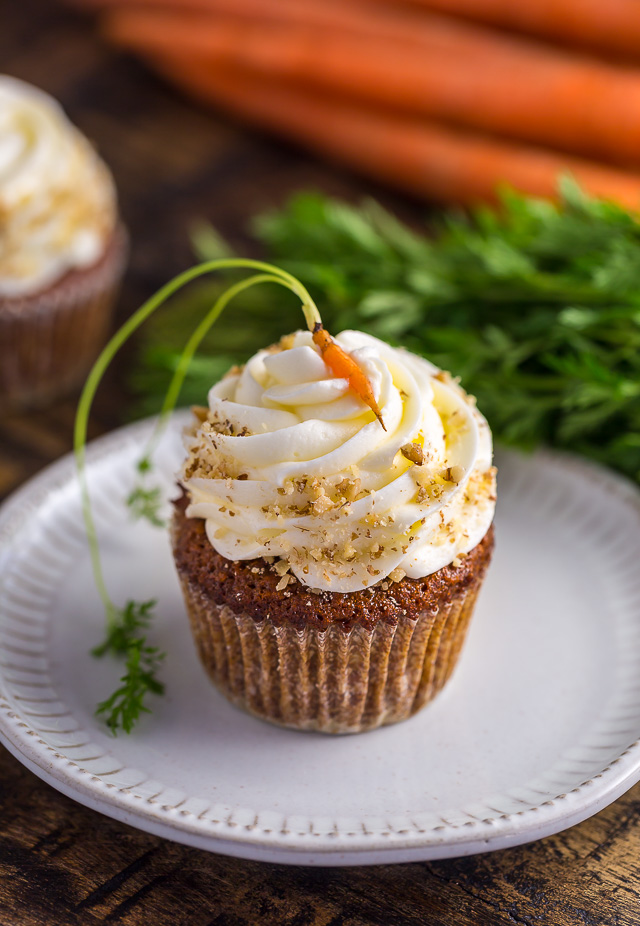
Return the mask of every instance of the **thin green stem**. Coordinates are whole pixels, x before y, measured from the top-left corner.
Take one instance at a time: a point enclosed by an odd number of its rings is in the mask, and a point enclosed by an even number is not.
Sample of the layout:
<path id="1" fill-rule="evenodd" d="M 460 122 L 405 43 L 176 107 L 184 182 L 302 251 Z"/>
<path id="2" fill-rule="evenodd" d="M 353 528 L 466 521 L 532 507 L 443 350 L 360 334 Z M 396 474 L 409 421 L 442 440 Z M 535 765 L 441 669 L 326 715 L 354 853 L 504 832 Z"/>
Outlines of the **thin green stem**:
<path id="1" fill-rule="evenodd" d="M 156 309 L 178 290 L 191 281 L 205 274 L 219 270 L 246 268 L 264 271 L 271 282 L 278 282 L 290 289 L 301 299 L 304 316 L 310 331 L 321 318 L 313 300 L 303 284 L 287 272 L 269 263 L 241 258 L 226 258 L 206 262 L 189 269 L 168 282 L 140 307 L 111 338 L 99 356 L 89 374 L 79 401 L 74 428 L 74 450 L 80 486 L 82 510 L 96 586 L 106 612 L 107 626 L 112 627 L 116 619 L 117 610 L 108 593 L 101 562 L 94 518 L 92 513 L 86 471 L 86 442 L 89 417 L 93 400 L 103 375 L 119 349 Z M 248 281 L 242 281 L 245 285 L 237 284 L 219 299 L 207 317 L 196 330 L 185 348 L 186 358 L 180 362 L 163 406 L 162 417 L 166 418 L 170 409 L 177 399 L 189 362 L 203 334 L 210 327 L 232 297 L 250 285 Z"/>
<path id="2" fill-rule="evenodd" d="M 210 310 L 192 333 L 180 357 L 166 393 L 158 420 L 144 454 L 143 460 L 150 460 L 156 448 L 176 405 L 187 373 L 192 360 L 202 341 L 230 301 L 243 291 L 255 285 L 268 282 L 275 283 L 289 289 L 297 295 L 301 295 L 287 279 L 270 274 L 257 274 L 235 284 L 223 292 Z"/>

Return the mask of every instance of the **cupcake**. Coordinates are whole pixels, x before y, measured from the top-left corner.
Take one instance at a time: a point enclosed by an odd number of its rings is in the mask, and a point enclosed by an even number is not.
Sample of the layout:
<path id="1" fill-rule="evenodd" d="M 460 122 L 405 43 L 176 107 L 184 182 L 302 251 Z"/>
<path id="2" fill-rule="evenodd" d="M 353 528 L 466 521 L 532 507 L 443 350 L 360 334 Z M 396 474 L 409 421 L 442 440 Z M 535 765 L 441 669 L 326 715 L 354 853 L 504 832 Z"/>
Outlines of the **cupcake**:
<path id="1" fill-rule="evenodd" d="M 47 94 L 15 78 L 0 75 L 0 409 L 39 404 L 81 383 L 104 341 L 126 254 L 126 234 L 118 221 L 115 190 L 111 175 L 90 144 L 68 120 L 59 105 Z"/>
<path id="2" fill-rule="evenodd" d="M 171 532 L 174 556 L 200 660 L 213 682 L 232 702 L 268 721 L 298 729 L 350 734 L 407 719 L 433 698 L 452 674 L 492 551 L 495 480 L 490 429 L 474 403 L 451 376 L 420 357 L 357 331 L 345 331 L 335 339 L 366 375 L 374 393 L 382 422 L 327 364 L 309 332 L 300 331 L 254 356 L 243 368 L 233 368 L 208 394 L 209 407 L 196 409 L 197 420 L 186 436 L 187 458 L 181 473 L 182 497 L 176 502 Z"/>

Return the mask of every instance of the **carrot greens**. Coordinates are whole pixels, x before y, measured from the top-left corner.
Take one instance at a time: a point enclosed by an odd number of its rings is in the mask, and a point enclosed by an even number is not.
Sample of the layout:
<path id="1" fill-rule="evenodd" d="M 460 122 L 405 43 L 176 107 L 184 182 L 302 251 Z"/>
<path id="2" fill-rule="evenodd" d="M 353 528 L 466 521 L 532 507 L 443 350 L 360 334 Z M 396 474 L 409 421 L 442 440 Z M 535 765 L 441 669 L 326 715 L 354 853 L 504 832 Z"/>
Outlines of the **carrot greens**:
<path id="1" fill-rule="evenodd" d="M 116 734 L 120 728 L 129 734 L 142 712 L 150 712 L 144 701 L 146 694 L 151 693 L 159 695 L 164 693 L 164 685 L 156 676 L 165 654 L 156 647 L 146 643 L 146 633 L 153 615 L 152 610 L 156 604 L 155 599 L 141 603 L 129 601 L 119 614 L 119 619 L 110 623 L 103 642 L 92 649 L 91 654 L 98 658 L 108 654 L 125 659 L 126 672 L 120 680 L 122 684 L 114 693 L 97 706 L 96 715 L 103 718 L 112 733 Z"/>
<path id="2" fill-rule="evenodd" d="M 558 204 L 505 192 L 500 209 L 482 208 L 471 215 L 449 212 L 430 235 L 412 230 L 372 201 L 356 207 L 318 194 L 297 195 L 286 207 L 257 218 L 253 226 L 268 255 L 305 283 L 318 303 L 329 331 L 356 328 L 415 351 L 460 376 L 466 389 L 475 394 L 498 442 L 526 449 L 544 444 L 587 455 L 640 482 L 640 223 L 636 215 L 616 205 L 587 197 L 568 178 L 561 182 Z M 216 340 L 205 339 L 194 358 L 182 400 L 196 399 L 218 371 L 251 355 L 269 334 L 258 320 L 275 318 L 273 292 L 258 290 L 216 328 Z M 172 343 L 181 338 L 184 323 L 180 310 L 162 314 L 146 331 L 134 384 L 145 403 L 155 401 L 176 361 Z M 277 323 L 284 329 L 298 327 L 296 311 L 278 301 Z M 216 238 L 198 230 L 199 256 L 215 256 Z M 198 293 L 190 304 L 180 304 L 187 318 L 197 311 Z"/>
<path id="3" fill-rule="evenodd" d="M 134 519 L 145 519 L 155 526 L 160 527 L 165 527 L 165 522 L 159 513 L 163 502 L 161 490 L 159 487 L 146 488 L 138 483 L 130 493 L 126 500 L 126 504 L 130 509 Z"/>

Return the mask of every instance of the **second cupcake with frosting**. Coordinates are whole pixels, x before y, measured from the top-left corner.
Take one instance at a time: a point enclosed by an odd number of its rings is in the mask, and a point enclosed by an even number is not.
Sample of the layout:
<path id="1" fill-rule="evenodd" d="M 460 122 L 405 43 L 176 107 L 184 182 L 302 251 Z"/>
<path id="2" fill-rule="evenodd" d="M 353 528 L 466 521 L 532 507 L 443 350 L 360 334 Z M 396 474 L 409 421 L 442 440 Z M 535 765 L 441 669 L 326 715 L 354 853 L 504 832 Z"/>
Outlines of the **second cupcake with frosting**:
<path id="1" fill-rule="evenodd" d="M 118 219 L 116 195 L 111 174 L 85 137 L 70 123 L 58 103 L 44 92 L 13 77 L 0 75 L 0 340 L 2 347 L 0 367 L 0 408 L 42 403 L 79 383 L 105 340 L 113 304 L 124 263 L 127 239 Z"/>

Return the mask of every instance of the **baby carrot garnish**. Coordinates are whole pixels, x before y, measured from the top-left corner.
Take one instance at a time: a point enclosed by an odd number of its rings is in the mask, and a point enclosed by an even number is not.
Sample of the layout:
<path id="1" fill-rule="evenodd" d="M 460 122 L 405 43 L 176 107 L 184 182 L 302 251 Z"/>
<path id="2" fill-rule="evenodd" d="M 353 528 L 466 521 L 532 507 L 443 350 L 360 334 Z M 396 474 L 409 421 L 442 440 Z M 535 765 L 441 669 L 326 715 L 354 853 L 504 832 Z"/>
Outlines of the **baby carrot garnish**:
<path id="1" fill-rule="evenodd" d="M 318 309 L 309 296 L 299 293 L 302 297 L 302 310 L 309 330 L 312 334 L 313 341 L 321 352 L 322 358 L 337 377 L 346 379 L 350 387 L 374 413 L 383 429 L 387 430 L 385 425 L 370 382 L 363 370 L 348 352 L 344 350 L 324 328 Z"/>
<path id="2" fill-rule="evenodd" d="M 324 361 L 336 376 L 347 380 L 351 389 L 355 392 L 374 413 L 379 422 L 385 431 L 387 430 L 383 420 L 381 411 L 375 398 L 371 384 L 362 369 L 349 353 L 342 348 L 324 328 L 321 322 L 315 321 L 312 331 L 313 340 L 320 350 Z"/>

